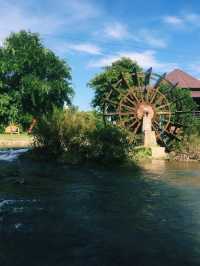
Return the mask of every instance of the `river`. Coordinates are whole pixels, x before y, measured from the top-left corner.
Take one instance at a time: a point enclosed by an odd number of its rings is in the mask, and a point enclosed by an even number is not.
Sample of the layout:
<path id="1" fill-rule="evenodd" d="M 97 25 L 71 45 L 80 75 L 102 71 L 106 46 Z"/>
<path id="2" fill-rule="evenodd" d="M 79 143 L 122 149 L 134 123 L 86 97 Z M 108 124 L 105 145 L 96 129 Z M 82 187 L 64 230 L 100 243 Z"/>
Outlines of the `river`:
<path id="1" fill-rule="evenodd" d="M 29 161 L 18 157 L 24 150 L 0 151 L 0 265 L 5 266 L 118 266 L 146 266 L 200 265 L 200 163 L 181 163 L 158 161 L 145 163 L 138 168 L 134 167 L 120 168 L 114 167 L 107 169 L 87 166 L 83 167 L 59 165 L 53 163 Z"/>

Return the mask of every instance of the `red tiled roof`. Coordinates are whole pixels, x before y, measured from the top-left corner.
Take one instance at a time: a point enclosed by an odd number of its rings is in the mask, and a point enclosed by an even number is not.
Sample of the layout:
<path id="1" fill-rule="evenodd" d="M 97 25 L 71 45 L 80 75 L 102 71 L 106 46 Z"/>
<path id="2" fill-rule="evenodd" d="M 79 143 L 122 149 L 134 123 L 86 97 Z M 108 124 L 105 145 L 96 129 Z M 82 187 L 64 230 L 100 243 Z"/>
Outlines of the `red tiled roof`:
<path id="1" fill-rule="evenodd" d="M 173 84 L 177 82 L 178 82 L 178 86 L 182 88 L 191 88 L 189 89 L 199 88 L 200 90 L 200 80 L 197 79 L 188 74 L 183 71 L 179 69 L 176 69 L 166 75 L 166 79 L 173 83 Z"/>

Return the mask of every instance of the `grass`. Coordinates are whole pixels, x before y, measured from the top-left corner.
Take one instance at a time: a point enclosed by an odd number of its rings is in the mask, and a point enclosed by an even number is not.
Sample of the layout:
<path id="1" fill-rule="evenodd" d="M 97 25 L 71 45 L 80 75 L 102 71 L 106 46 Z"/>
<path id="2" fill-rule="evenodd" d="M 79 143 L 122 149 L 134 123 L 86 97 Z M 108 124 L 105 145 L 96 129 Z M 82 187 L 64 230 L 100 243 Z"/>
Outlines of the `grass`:
<path id="1" fill-rule="evenodd" d="M 135 147 L 133 151 L 130 155 L 130 156 L 134 161 L 138 161 L 150 159 L 152 155 L 151 148 L 147 148 L 143 146 L 139 146 Z"/>

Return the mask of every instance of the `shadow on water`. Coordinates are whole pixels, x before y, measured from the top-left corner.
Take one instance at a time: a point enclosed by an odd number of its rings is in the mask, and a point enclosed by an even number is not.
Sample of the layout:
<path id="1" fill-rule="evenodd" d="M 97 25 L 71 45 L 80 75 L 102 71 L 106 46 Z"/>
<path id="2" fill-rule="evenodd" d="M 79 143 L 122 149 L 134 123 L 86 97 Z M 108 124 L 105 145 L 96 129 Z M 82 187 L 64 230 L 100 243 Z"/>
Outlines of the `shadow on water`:
<path id="1" fill-rule="evenodd" d="M 67 265 L 78 266 L 82 265 L 93 266 L 112 266 L 146 265 L 150 266 L 181 265 L 200 265 L 200 187 L 186 184 L 182 181 L 191 172 L 200 182 L 200 176 L 196 173 L 199 167 L 195 166 L 174 165 L 167 163 L 157 169 L 151 165 L 145 165 L 139 169 L 134 167 L 107 169 L 102 169 L 87 167 L 70 167 L 19 160 L 10 162 L 0 161 L 0 242 L 1 246 L 0 253 L 0 265 L 7 266 L 61 266 Z M 22 186 L 15 181 L 25 178 L 25 182 Z"/>

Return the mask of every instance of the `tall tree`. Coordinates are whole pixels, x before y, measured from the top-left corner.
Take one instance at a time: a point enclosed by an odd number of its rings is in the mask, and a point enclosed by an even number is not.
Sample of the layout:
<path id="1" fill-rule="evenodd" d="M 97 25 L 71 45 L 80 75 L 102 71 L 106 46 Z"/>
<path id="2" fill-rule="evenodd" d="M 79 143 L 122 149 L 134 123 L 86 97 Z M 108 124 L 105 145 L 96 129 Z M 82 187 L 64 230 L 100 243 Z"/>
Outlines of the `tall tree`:
<path id="1" fill-rule="evenodd" d="M 25 123 L 26 120 L 31 117 L 37 118 L 46 113 L 52 110 L 54 105 L 55 107 L 62 108 L 65 102 L 70 105 L 73 92 L 71 84 L 71 70 L 67 63 L 59 58 L 50 50 L 44 47 L 38 34 L 24 31 L 20 31 L 19 33 L 12 33 L 5 41 L 3 45 L 0 49 L 0 95 L 1 99 L 0 104 L 0 123 L 7 123 L 12 121 Z"/>

